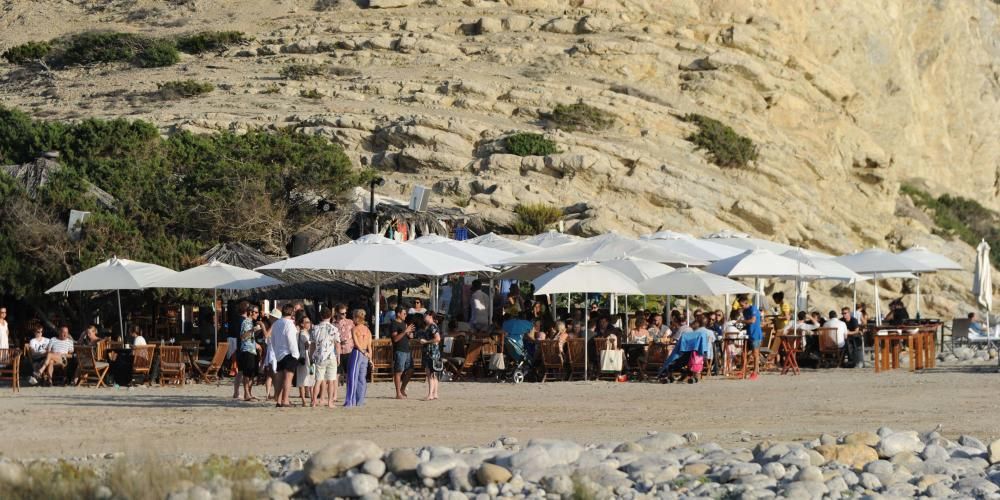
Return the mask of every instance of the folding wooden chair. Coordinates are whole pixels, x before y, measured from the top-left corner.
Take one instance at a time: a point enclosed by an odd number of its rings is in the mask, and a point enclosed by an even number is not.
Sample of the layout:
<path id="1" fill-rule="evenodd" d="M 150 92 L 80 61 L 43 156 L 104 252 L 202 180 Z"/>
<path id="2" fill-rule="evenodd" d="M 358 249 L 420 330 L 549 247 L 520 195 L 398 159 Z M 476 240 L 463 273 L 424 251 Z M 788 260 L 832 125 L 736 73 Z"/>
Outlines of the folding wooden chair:
<path id="1" fill-rule="evenodd" d="M 77 362 L 77 387 L 87 381 L 92 375 L 96 380 L 95 387 L 105 386 L 104 379 L 107 374 L 110 367 L 109 363 L 97 360 L 95 352 L 97 347 L 84 347 L 75 351 Z"/>
<path id="2" fill-rule="evenodd" d="M 455 382 L 466 379 L 482 358 L 483 345 L 483 341 L 475 340 L 471 340 L 466 348 L 464 357 L 461 364 L 453 363 L 450 359 L 445 362 L 446 367 L 453 375 Z"/>
<path id="3" fill-rule="evenodd" d="M 410 347 L 414 370 L 410 380 L 426 380 L 426 371 L 423 365 L 422 353 L 424 346 L 418 343 L 411 341 Z"/>
<path id="4" fill-rule="evenodd" d="M 760 351 L 761 357 L 761 366 L 760 371 L 779 371 L 779 355 L 781 340 L 779 334 L 781 332 L 776 332 L 773 326 L 764 329 L 762 347 Z"/>
<path id="5" fill-rule="evenodd" d="M 0 349 L 0 381 L 5 380 L 10 380 L 13 392 L 19 392 L 20 382 L 20 368 L 21 350 L 14 348 Z"/>
<path id="6" fill-rule="evenodd" d="M 648 349 L 643 373 L 646 378 L 656 378 L 663 364 L 669 355 L 671 345 L 662 343 L 654 343 L 649 345 Z"/>
<path id="7" fill-rule="evenodd" d="M 574 375 L 582 378 L 586 376 L 586 362 L 585 358 L 587 349 L 585 340 L 581 338 L 567 340 L 569 362 L 570 366 L 569 380 L 573 380 Z"/>
<path id="8" fill-rule="evenodd" d="M 160 350 L 159 379 L 161 386 L 165 385 L 165 380 L 183 386 L 186 378 L 186 365 L 183 360 L 183 348 L 180 346 L 162 346 Z"/>
<path id="9" fill-rule="evenodd" d="M 138 346 L 133 347 L 133 365 L 132 376 L 133 380 L 137 377 L 141 377 L 141 383 L 151 384 L 149 376 L 157 346 L 156 344 L 148 344 L 150 345 Z"/>
<path id="10" fill-rule="evenodd" d="M 372 381 L 375 382 L 382 380 L 392 380 L 393 360 L 393 351 L 391 343 L 391 339 L 378 339 L 373 341 L 372 377 Z"/>
<path id="11" fill-rule="evenodd" d="M 844 359 L 844 349 L 838 346 L 837 341 L 837 328 L 829 327 L 815 329 L 813 333 L 817 336 L 819 344 L 819 353 L 820 357 L 818 367 L 841 367 Z"/>
<path id="12" fill-rule="evenodd" d="M 564 362 L 561 353 L 559 340 L 544 340 L 539 342 L 541 351 L 542 365 L 542 382 L 546 381 L 548 376 L 552 375 L 561 380 L 565 378 Z"/>
<path id="13" fill-rule="evenodd" d="M 211 360 L 198 360 L 195 366 L 199 373 L 199 378 L 202 383 L 206 383 L 219 382 L 219 372 L 225 360 L 228 348 L 228 341 L 218 343 L 214 354 Z"/>

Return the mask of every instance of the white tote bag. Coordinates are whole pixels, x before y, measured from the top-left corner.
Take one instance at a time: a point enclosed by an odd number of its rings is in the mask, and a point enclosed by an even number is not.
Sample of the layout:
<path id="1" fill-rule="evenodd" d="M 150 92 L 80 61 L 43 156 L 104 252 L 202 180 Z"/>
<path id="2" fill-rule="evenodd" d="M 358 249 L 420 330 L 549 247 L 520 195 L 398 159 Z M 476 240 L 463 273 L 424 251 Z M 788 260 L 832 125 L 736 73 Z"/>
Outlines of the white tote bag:
<path id="1" fill-rule="evenodd" d="M 490 371 L 501 371 L 505 370 L 505 363 L 503 355 L 500 353 L 496 353 L 491 356 L 489 367 Z"/>
<path id="2" fill-rule="evenodd" d="M 623 365 L 623 351 L 619 350 L 603 350 L 600 355 L 600 368 L 602 372 L 620 372 Z"/>

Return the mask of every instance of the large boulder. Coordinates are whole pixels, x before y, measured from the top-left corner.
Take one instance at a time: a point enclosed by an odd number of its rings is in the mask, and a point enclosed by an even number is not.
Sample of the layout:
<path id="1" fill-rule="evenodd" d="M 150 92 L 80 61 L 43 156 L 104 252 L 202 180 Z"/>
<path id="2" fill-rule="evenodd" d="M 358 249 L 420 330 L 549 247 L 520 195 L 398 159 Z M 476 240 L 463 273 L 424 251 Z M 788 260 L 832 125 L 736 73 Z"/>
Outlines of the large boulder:
<path id="1" fill-rule="evenodd" d="M 330 478 L 338 476 L 347 471 L 364 463 L 369 460 L 379 459 L 383 452 L 374 442 L 363 440 L 351 440 L 326 447 L 312 456 L 306 463 L 304 469 L 307 480 L 312 484 L 316 485 Z"/>
<path id="2" fill-rule="evenodd" d="M 815 451 L 822 455 L 827 461 L 834 461 L 851 467 L 857 470 L 861 470 L 865 465 L 879 459 L 878 453 L 872 448 L 863 444 L 857 443 L 852 444 L 834 445 L 822 445 L 815 448 Z"/>
<path id="3" fill-rule="evenodd" d="M 900 453 L 907 452 L 918 454 L 923 451 L 924 446 L 916 432 L 895 432 L 882 437 L 876 450 L 881 458 L 891 458 Z"/>

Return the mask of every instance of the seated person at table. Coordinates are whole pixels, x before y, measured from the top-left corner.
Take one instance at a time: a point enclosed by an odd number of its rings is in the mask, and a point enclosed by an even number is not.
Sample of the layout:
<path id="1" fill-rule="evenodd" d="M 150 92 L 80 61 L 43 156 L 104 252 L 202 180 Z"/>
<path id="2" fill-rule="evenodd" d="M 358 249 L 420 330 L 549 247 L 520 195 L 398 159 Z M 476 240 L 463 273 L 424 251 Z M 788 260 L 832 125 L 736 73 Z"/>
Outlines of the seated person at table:
<path id="1" fill-rule="evenodd" d="M 711 344 L 708 331 L 701 323 L 696 322 L 691 325 L 696 328 L 681 335 L 677 343 L 670 354 L 661 367 L 658 373 L 658 377 L 662 383 L 673 383 L 673 373 L 680 371 L 687 376 L 688 383 L 695 383 L 699 381 L 701 370 L 704 365 L 704 359 L 711 355 Z"/>
<path id="2" fill-rule="evenodd" d="M 848 332 L 857 332 L 861 326 L 859 322 L 851 313 L 850 308 L 844 307 L 841 311 L 841 319 L 845 324 L 847 326 Z"/>
<path id="3" fill-rule="evenodd" d="M 649 335 L 651 343 L 668 343 L 672 334 L 669 327 L 663 323 L 663 318 L 662 314 L 657 313 L 653 315 L 652 325 L 651 323 L 648 327 Z"/>
<path id="4" fill-rule="evenodd" d="M 783 331 L 787 334 L 791 334 L 793 330 L 800 332 L 804 331 L 808 332 L 814 330 L 819 327 L 808 315 L 806 311 L 799 311 L 795 322 L 787 325 Z"/>
<path id="5" fill-rule="evenodd" d="M 626 341 L 629 344 L 645 344 L 649 343 L 649 330 L 645 318 L 636 318 L 634 326 L 629 332 Z"/>
<path id="6" fill-rule="evenodd" d="M 844 348 L 846 341 L 846 336 L 848 332 L 848 328 L 847 324 L 837 317 L 836 311 L 829 311 L 829 319 L 823 324 L 823 328 L 837 328 L 836 337 L 837 344 L 839 348 Z"/>
<path id="7" fill-rule="evenodd" d="M 37 384 L 40 377 L 41 379 L 41 369 L 47 358 L 48 348 L 50 339 L 44 337 L 44 328 L 40 323 L 33 326 L 33 337 L 29 342 L 30 357 L 32 366 L 32 375 L 28 382 L 31 384 Z"/>
<path id="8" fill-rule="evenodd" d="M 890 303 L 890 311 L 885 315 L 884 322 L 895 326 L 902 325 L 905 321 L 909 320 L 909 315 L 901 299 L 896 299 Z"/>
<path id="9" fill-rule="evenodd" d="M 811 325 L 817 328 L 821 326 L 825 321 L 820 312 L 818 311 L 812 311 L 809 316 L 806 322 Z"/>
<path id="10" fill-rule="evenodd" d="M 82 333 L 77 341 L 85 345 L 96 345 L 96 343 L 100 341 L 100 339 L 96 325 L 90 324 Z"/>
<path id="11" fill-rule="evenodd" d="M 134 325 L 131 329 L 130 334 L 133 346 L 143 346 L 148 344 L 142 334 L 141 328 L 137 325 Z"/>
<path id="12" fill-rule="evenodd" d="M 988 333 L 985 323 L 981 320 L 975 312 L 970 312 L 968 315 L 969 323 L 969 333 L 974 336 L 985 337 L 989 334 Z"/>
<path id="13" fill-rule="evenodd" d="M 68 363 L 68 355 L 74 352 L 74 344 L 69 334 L 69 326 L 62 326 L 59 330 L 58 337 L 49 341 L 46 360 L 40 371 L 48 384 L 52 384 L 52 377 L 55 366 L 67 367 Z"/>

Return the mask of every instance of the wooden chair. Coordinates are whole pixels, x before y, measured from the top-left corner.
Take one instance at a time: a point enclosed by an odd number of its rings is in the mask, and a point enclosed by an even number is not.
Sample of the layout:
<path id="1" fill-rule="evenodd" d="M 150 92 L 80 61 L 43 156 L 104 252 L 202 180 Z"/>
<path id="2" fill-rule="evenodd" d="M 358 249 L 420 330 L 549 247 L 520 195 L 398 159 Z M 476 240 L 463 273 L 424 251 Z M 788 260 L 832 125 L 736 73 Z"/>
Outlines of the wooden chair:
<path id="1" fill-rule="evenodd" d="M 228 348 L 228 340 L 217 344 L 216 350 L 211 360 L 198 360 L 195 366 L 199 373 L 199 378 L 202 383 L 206 383 L 219 382 L 219 372 L 225 359 Z"/>
<path id="2" fill-rule="evenodd" d="M 109 363 L 96 360 L 96 347 L 84 347 L 75 351 L 77 359 L 77 387 L 85 382 L 92 376 L 96 379 L 95 387 L 98 388 L 105 385 L 104 380 L 108 372 L 110 367 Z"/>
<path id="3" fill-rule="evenodd" d="M 669 355 L 671 348 L 671 344 L 657 343 L 649 344 L 643 374 L 647 378 L 655 378 L 663 364 Z"/>
<path id="4" fill-rule="evenodd" d="M 843 362 L 844 355 L 844 351 L 837 343 L 837 328 L 829 327 L 824 328 L 816 328 L 813 333 L 818 337 L 819 354 L 820 356 L 818 367 L 841 367 Z"/>
<path id="5" fill-rule="evenodd" d="M 141 377 L 141 383 L 151 384 L 151 381 L 149 377 L 157 346 L 156 344 L 150 344 L 143 346 L 137 346 L 133 347 L 133 366 L 132 375 L 133 379 L 137 377 Z"/>
<path id="6" fill-rule="evenodd" d="M 569 380 L 572 380 L 575 375 L 582 378 L 586 376 L 586 362 L 585 358 L 587 349 L 585 340 L 581 338 L 577 339 L 576 338 L 567 340 L 569 363 L 570 367 Z"/>
<path id="7" fill-rule="evenodd" d="M 773 325 L 763 329 L 763 338 L 762 347 L 760 351 L 761 357 L 761 371 L 778 371 L 779 355 L 781 340 Z"/>
<path id="8" fill-rule="evenodd" d="M 468 377 L 471 372 L 480 361 L 482 357 L 482 353 L 484 342 L 472 339 L 466 348 L 465 355 L 460 365 L 452 362 L 451 360 L 447 360 L 445 364 L 447 369 L 452 373 L 455 381 L 461 381 Z"/>
<path id="9" fill-rule="evenodd" d="M 184 385 L 186 377 L 186 364 L 183 359 L 183 348 L 180 346 L 162 346 L 160 350 L 159 379 L 161 386 L 165 385 L 165 380 L 169 380 L 172 383 L 177 383 L 181 386 Z"/>
<path id="10" fill-rule="evenodd" d="M 20 382 L 20 370 L 21 350 L 14 348 L 0 349 L 0 381 L 5 380 L 10 380 L 13 392 L 19 392 Z"/>
<path id="11" fill-rule="evenodd" d="M 95 352 L 95 360 L 101 362 L 108 361 L 107 356 L 107 351 L 110 347 L 111 343 L 110 339 L 103 339 L 97 342 Z"/>
<path id="12" fill-rule="evenodd" d="M 410 347 L 414 370 L 410 380 L 426 380 L 426 371 L 423 364 L 422 354 L 424 346 L 416 342 L 411 341 Z"/>
<path id="13" fill-rule="evenodd" d="M 548 376 L 552 375 L 560 379 L 565 379 L 564 365 L 559 343 L 559 340 L 544 340 L 539 343 L 540 345 L 542 361 L 542 382 L 546 381 Z"/>
<path id="14" fill-rule="evenodd" d="M 372 378 L 372 382 L 376 382 L 382 380 L 392 380 L 393 358 L 393 352 L 391 339 L 378 339 L 373 341 Z"/>

